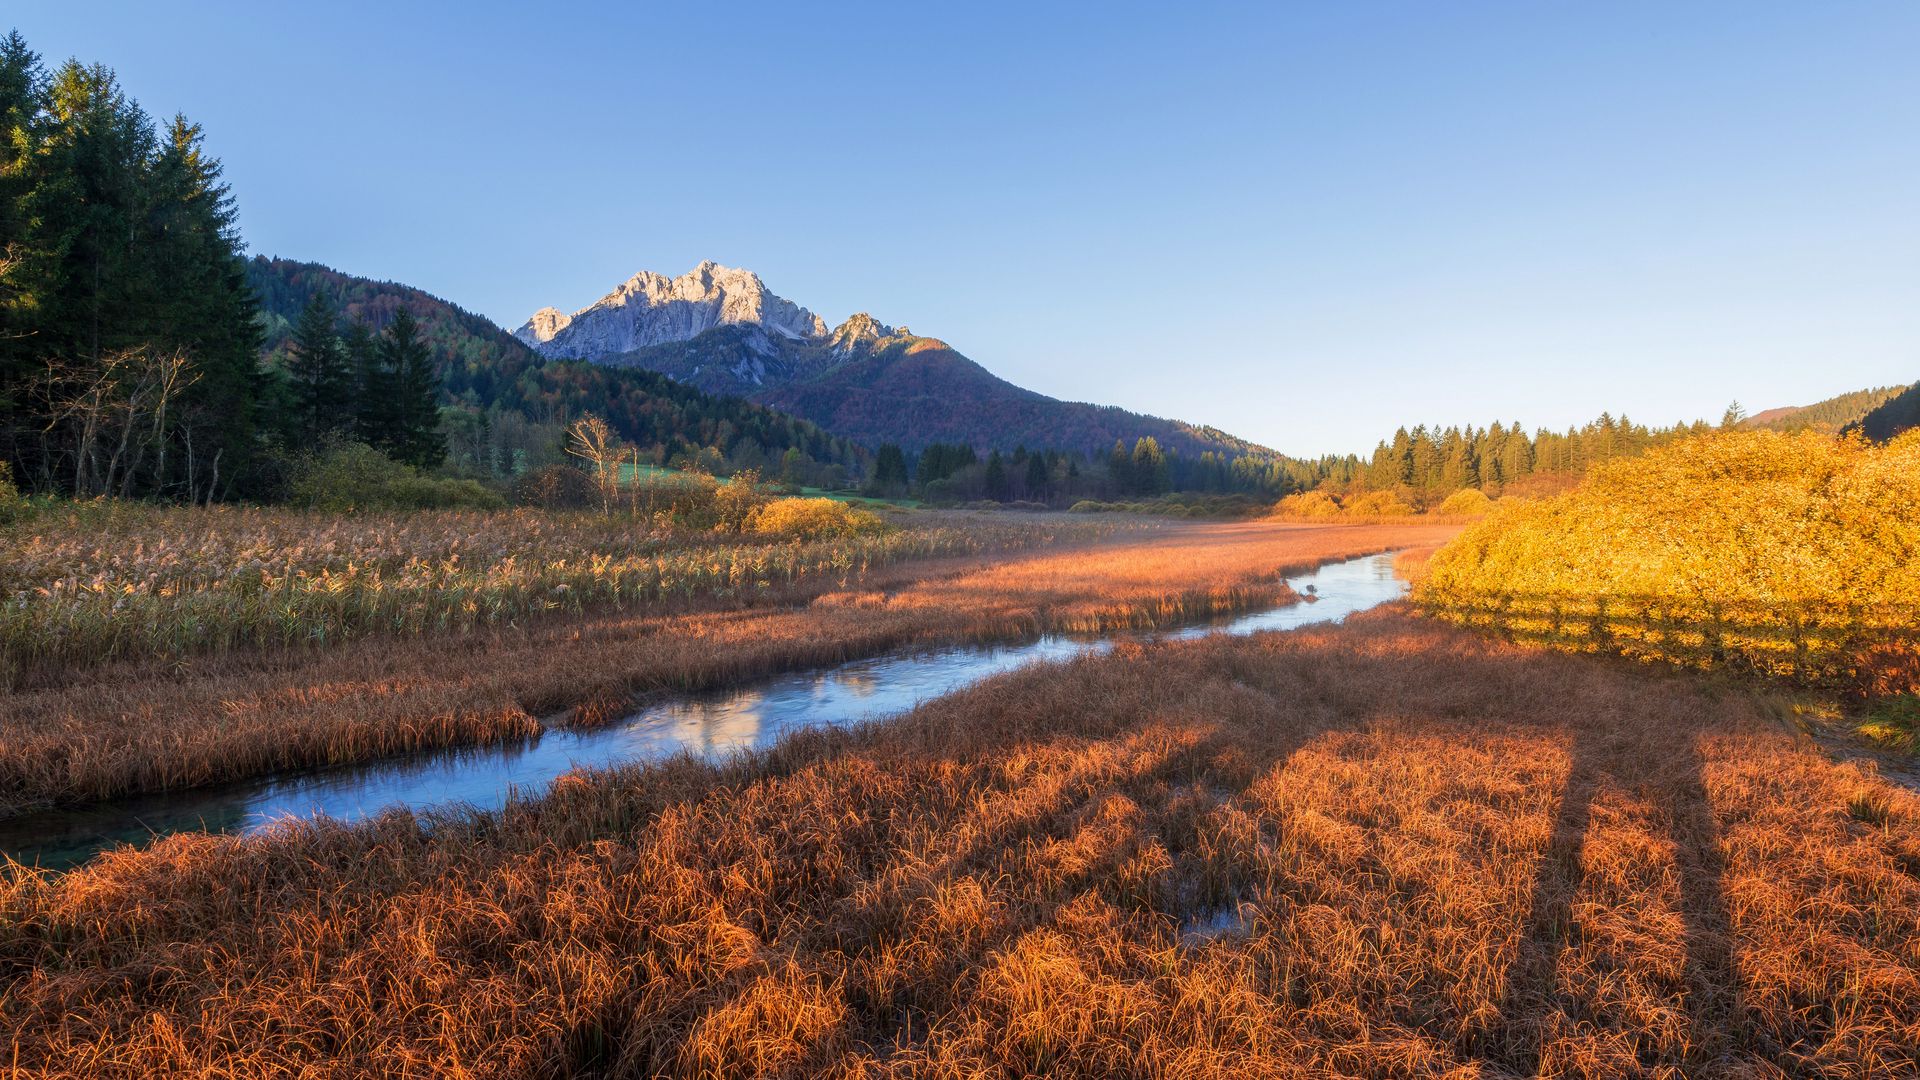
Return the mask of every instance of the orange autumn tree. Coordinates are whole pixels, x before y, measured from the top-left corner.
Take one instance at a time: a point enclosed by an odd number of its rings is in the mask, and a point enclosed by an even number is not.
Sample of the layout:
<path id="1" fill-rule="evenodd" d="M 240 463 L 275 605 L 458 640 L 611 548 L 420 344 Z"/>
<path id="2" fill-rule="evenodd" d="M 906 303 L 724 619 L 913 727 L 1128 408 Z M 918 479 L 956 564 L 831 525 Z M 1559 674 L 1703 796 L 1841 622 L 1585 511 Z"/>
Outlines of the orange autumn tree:
<path id="1" fill-rule="evenodd" d="M 1560 648 L 1618 653 L 1703 667 L 1726 666 L 1816 683 L 1848 683 L 1881 693 L 1920 690 L 1912 675 L 1920 597 L 1920 432 L 1884 445 L 1807 433 L 1731 431 L 1698 436 L 1598 468 L 1574 492 L 1539 502 L 1504 503 L 1435 556 L 1416 597 L 1432 615 Z"/>

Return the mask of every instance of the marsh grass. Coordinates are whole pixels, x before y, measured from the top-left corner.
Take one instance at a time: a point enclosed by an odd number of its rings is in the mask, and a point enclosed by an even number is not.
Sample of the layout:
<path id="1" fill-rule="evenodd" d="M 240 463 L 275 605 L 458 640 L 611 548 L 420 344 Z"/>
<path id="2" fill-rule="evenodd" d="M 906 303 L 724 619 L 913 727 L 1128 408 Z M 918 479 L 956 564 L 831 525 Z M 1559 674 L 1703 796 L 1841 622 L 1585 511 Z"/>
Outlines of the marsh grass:
<path id="1" fill-rule="evenodd" d="M 81 668 L 123 660 L 172 661 L 260 648 L 325 648 L 365 637 L 405 638 L 607 610 L 662 608 L 706 598 L 751 602 L 807 580 L 844 578 L 904 560 L 983 554 L 1093 538 L 1118 529 L 1113 523 L 923 516 L 901 529 L 862 520 L 827 531 L 791 512 L 763 533 L 743 535 L 671 528 L 628 517 L 532 511 L 305 512 L 279 509 L 166 507 L 101 502 L 69 504 L 0 533 L 0 689 L 44 685 Z"/>
<path id="2" fill-rule="evenodd" d="M 1858 728 L 1861 734 L 1888 747 L 1910 753 L 1920 754 L 1920 694 L 1906 693 L 1878 699 L 1869 705 Z"/>
<path id="3" fill-rule="evenodd" d="M 423 750 L 529 738 L 554 725 L 591 725 L 619 718 L 646 695 L 712 689 L 787 670 L 835 663 L 897 649 L 1023 638 L 1050 631 L 1089 632 L 1177 625 L 1284 599 L 1280 575 L 1331 559 L 1442 541 L 1446 530 L 1169 524 L 1147 530 L 1105 530 L 1047 550 L 871 564 L 795 582 L 748 606 L 697 596 L 664 611 L 589 611 L 470 632 L 368 638 L 326 649 L 237 651 L 175 663 L 146 660 L 66 671 L 57 683 L 11 694 L 0 724 L 0 814 L 203 784 L 295 768 L 346 764 Z"/>
<path id="4" fill-rule="evenodd" d="M 0 1024 L 19 1075 L 910 1076 L 1901 1076 L 1920 1070 L 1920 798 L 1811 750 L 1757 711 L 1748 695 L 1711 693 L 1695 680 L 1490 640 L 1389 610 L 1325 629 L 1147 646 L 1001 677 L 882 725 L 799 734 L 766 753 L 716 766 L 686 760 L 579 775 L 497 814 L 392 815 L 357 827 L 298 824 L 258 838 L 178 836 L 59 877 L 12 867 L 0 877 Z M 1228 909 L 1235 931 L 1196 939 L 1187 929 Z"/>

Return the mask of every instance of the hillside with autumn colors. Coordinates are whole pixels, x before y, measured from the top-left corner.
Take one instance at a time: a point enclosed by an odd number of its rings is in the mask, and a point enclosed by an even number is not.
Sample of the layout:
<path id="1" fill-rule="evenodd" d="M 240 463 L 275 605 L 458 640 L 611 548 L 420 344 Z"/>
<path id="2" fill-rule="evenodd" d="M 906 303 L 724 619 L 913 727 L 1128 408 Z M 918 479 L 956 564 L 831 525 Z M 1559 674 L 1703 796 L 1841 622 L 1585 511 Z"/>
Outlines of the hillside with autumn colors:
<path id="1" fill-rule="evenodd" d="M 588 413 L 604 417 L 624 439 L 658 453 L 661 460 L 697 455 L 702 448 L 743 449 L 743 460 L 766 463 L 795 448 L 818 466 L 858 470 L 868 452 L 855 441 L 833 436 L 815 425 L 738 398 L 715 395 L 651 371 L 545 359 L 486 318 L 414 287 L 351 275 L 314 263 L 256 257 L 247 264 L 247 281 L 259 296 L 264 354 L 269 370 L 285 370 L 301 311 L 318 295 L 346 320 L 381 329 L 404 307 L 417 319 L 441 381 L 441 398 L 455 433 L 469 432 L 495 453 L 540 451 L 547 460 L 557 455 L 565 422 Z"/>

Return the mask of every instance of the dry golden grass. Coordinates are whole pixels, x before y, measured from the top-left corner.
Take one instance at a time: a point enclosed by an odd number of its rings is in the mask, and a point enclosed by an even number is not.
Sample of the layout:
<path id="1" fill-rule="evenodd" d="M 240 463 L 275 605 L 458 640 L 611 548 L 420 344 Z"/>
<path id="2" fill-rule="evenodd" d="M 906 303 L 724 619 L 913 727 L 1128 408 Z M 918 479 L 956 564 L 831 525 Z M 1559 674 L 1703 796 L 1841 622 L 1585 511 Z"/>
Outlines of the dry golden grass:
<path id="1" fill-rule="evenodd" d="M 178 664 L 125 665 L 75 671 L 57 686 L 11 694 L 0 722 L 0 816 L 44 805 L 201 784 L 290 768 L 347 763 L 423 749 L 524 738 L 549 722 L 591 723 L 617 717 L 647 692 L 707 688 L 793 668 L 836 662 L 902 647 L 1015 637 L 1042 632 L 1164 625 L 1273 602 L 1279 597 L 1278 573 L 1334 558 L 1440 542 L 1451 532 L 1433 527 L 1297 527 L 1259 524 L 1166 526 L 1109 535 L 1105 541 L 990 561 L 921 560 L 799 581 L 772 596 L 789 604 L 674 615 L 595 612 L 461 634 L 349 642 L 329 650 L 237 653 Z"/>
<path id="2" fill-rule="evenodd" d="M 0 883 L 0 1023 L 21 1076 L 1235 1076 L 1914 1076 L 1920 1056 L 1920 798 L 1805 747 L 1750 700 L 1691 677 L 1508 644 L 1387 610 L 1331 628 L 1139 648 L 999 678 L 884 725 L 804 734 L 761 756 L 716 768 L 685 761 L 570 777 L 548 797 L 487 816 L 388 817 L 361 827 L 294 826 L 258 839 L 182 835 L 60 878 L 14 869 Z"/>
<path id="3" fill-rule="evenodd" d="M 178 661 L 235 650 L 331 647 L 355 638 L 419 636 L 604 610 L 671 611 L 692 603 L 773 601 L 799 584 L 843 578 L 902 560 L 1008 551 L 1094 537 L 1120 528 L 1115 523 L 1060 519 L 915 514 L 899 529 L 837 503 L 782 499 L 757 507 L 751 488 L 721 487 L 751 527 L 747 532 L 686 528 L 667 516 L 531 511 L 314 512 L 281 508 L 167 507 L 104 500 L 60 504 L 15 523 L 0 522 L 0 690 L 60 684 L 76 669 L 114 660 Z"/>

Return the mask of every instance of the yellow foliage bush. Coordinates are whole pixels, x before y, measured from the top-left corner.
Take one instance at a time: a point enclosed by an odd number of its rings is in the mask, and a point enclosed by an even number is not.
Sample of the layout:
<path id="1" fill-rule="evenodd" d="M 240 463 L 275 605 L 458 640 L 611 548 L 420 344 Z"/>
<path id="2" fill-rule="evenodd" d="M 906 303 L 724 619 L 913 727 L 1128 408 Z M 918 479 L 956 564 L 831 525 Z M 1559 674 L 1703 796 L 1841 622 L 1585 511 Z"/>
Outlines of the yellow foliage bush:
<path id="1" fill-rule="evenodd" d="M 1344 507 L 1345 516 L 1361 518 L 1383 518 L 1408 517 L 1415 514 L 1416 510 L 1401 499 L 1396 492 L 1389 490 L 1368 492 L 1350 500 Z"/>
<path id="2" fill-rule="evenodd" d="M 1604 650 L 1704 667 L 1726 665 L 1814 682 L 1843 682 L 1884 693 L 1920 690 L 1898 684 L 1910 677 L 1920 602 L 1920 432 L 1881 447 L 1807 432 L 1735 431 L 1699 436 L 1596 469 L 1578 490 L 1548 500 L 1500 505 L 1436 555 L 1415 596 L 1433 615 L 1564 648 Z"/>
<path id="3" fill-rule="evenodd" d="M 749 528 L 755 533 L 784 535 L 809 539 L 822 539 L 880 535 L 890 528 L 876 513 L 827 498 L 785 498 L 771 501 L 758 508 L 750 519 Z"/>
<path id="4" fill-rule="evenodd" d="M 1493 500 L 1478 488 L 1464 488 L 1455 492 L 1437 506 L 1433 511 L 1436 515 L 1454 517 L 1482 516 L 1493 510 Z"/>
<path id="5" fill-rule="evenodd" d="M 1337 517 L 1342 510 L 1338 501 L 1328 493 L 1316 490 L 1289 495 L 1280 500 L 1275 509 L 1275 516 L 1294 518 L 1320 519 Z"/>

